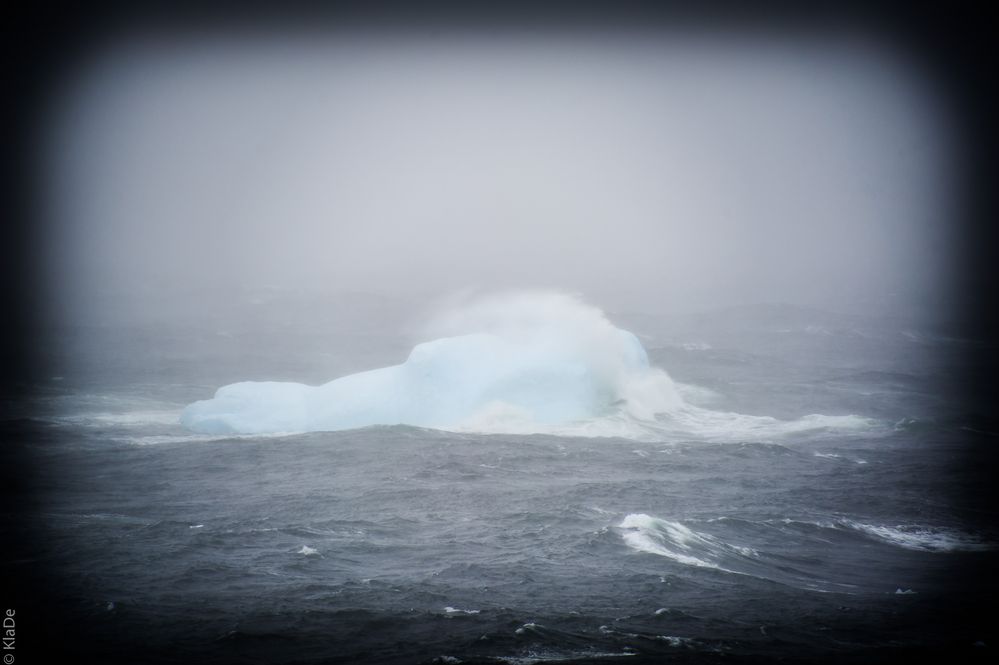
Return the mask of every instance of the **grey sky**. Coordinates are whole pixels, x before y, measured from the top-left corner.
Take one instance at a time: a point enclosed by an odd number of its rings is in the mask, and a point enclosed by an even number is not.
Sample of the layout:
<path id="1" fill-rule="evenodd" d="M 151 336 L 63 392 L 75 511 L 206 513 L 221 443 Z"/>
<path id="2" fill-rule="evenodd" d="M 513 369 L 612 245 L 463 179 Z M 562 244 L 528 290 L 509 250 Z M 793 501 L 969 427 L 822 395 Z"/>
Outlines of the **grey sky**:
<path id="1" fill-rule="evenodd" d="M 646 34 L 443 36 L 331 33 L 322 38 L 122 40 L 83 65 L 60 99 L 48 145 L 52 223 L 48 231 L 54 291 L 64 303 L 106 290 L 211 290 L 233 286 L 382 292 L 419 297 L 470 287 L 554 287 L 581 292 L 597 302 L 653 307 L 744 302 L 793 302 L 819 305 L 892 299 L 903 306 L 945 295 L 953 252 L 948 235 L 954 160 L 946 110 L 915 68 L 873 39 L 844 35 L 796 41 Z"/>

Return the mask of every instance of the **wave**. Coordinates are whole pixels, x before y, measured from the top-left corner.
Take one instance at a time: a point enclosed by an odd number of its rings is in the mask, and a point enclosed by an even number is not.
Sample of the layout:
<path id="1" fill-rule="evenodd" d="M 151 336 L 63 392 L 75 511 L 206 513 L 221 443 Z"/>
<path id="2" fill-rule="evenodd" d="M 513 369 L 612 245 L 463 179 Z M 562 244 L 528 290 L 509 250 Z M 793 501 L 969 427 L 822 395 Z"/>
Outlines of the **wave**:
<path id="1" fill-rule="evenodd" d="M 180 422 L 192 431 L 207 434 L 327 431 L 400 424 L 461 432 L 517 434 L 547 434 L 658 440 L 679 435 L 721 440 L 772 438 L 811 431 L 870 429 L 875 422 L 855 415 L 835 416 L 813 414 L 791 421 L 705 409 L 698 390 L 676 384 L 664 370 L 651 365 L 644 347 L 634 334 L 613 326 L 600 310 L 562 293 L 509 293 L 481 299 L 438 316 L 431 330 L 444 336 L 417 345 L 403 364 L 348 375 L 316 387 L 290 382 L 241 382 L 221 387 L 213 398 L 192 403 L 182 411 Z"/>
<path id="2" fill-rule="evenodd" d="M 996 549 L 997 543 L 981 535 L 966 532 L 954 527 L 934 525 L 902 524 L 894 525 L 874 524 L 846 518 L 837 518 L 825 520 L 801 520 L 784 518 L 777 520 L 766 520 L 758 524 L 775 525 L 798 537 L 806 537 L 810 534 L 819 534 L 823 538 L 834 538 L 838 535 L 847 534 L 854 534 L 873 540 L 882 544 L 917 551 L 943 553 L 985 551 Z M 716 521 L 737 521 L 730 518 L 722 517 Z"/>
<path id="3" fill-rule="evenodd" d="M 617 527 L 627 530 L 622 533 L 625 544 L 636 551 L 654 554 L 674 560 L 682 564 L 715 569 L 733 573 L 741 572 L 721 566 L 721 562 L 730 556 L 749 557 L 758 557 L 759 553 L 751 548 L 731 545 L 721 541 L 707 534 L 694 531 L 679 522 L 661 519 L 642 513 L 628 514 Z"/>
<path id="4" fill-rule="evenodd" d="M 57 425 L 66 425 L 76 427 L 142 427 L 150 425 L 175 425 L 179 415 L 179 410 L 155 410 L 133 411 L 118 413 L 103 412 L 62 415 L 51 418 L 51 422 Z"/>
<path id="5" fill-rule="evenodd" d="M 875 525 L 845 520 L 839 524 L 889 544 L 912 550 L 931 552 L 961 552 L 984 551 L 995 549 L 995 544 L 984 540 L 974 535 L 943 527 L 931 527 L 916 525 Z"/>
<path id="6" fill-rule="evenodd" d="M 593 659 L 601 660 L 610 658 L 627 657 L 636 655 L 634 651 L 618 652 L 603 652 L 595 650 L 581 650 L 566 651 L 551 649 L 536 649 L 527 651 L 525 655 L 495 656 L 490 659 L 510 665 L 540 665 L 547 663 L 563 661 L 572 662 L 578 662 L 582 660 Z"/>
<path id="7" fill-rule="evenodd" d="M 274 439 L 295 436 L 299 433 L 292 432 L 272 432 L 274 433 L 252 434 L 174 434 L 111 437 L 110 440 L 129 445 L 142 446 L 172 444 L 203 443 L 248 439 Z"/>
<path id="8" fill-rule="evenodd" d="M 855 538 L 870 538 L 885 546 L 935 553 L 971 552 L 995 549 L 995 543 L 951 527 L 916 525 L 887 526 L 870 524 L 842 518 L 824 521 L 784 519 L 750 520 L 725 516 L 706 520 L 673 521 L 641 513 L 627 514 L 617 527 L 624 544 L 633 551 L 660 556 L 682 565 L 754 577 L 813 591 L 854 593 L 864 584 L 879 586 L 880 580 L 865 580 L 852 563 L 840 567 L 844 570 L 853 570 L 849 577 L 827 579 L 830 558 L 842 557 L 848 561 L 858 549 Z M 811 553 L 792 557 L 788 556 L 789 543 L 793 543 L 795 551 Z"/>
<path id="9" fill-rule="evenodd" d="M 450 606 L 446 606 L 443 610 L 445 614 L 449 616 L 454 615 L 473 615 L 480 614 L 481 610 L 475 609 L 461 609 Z"/>

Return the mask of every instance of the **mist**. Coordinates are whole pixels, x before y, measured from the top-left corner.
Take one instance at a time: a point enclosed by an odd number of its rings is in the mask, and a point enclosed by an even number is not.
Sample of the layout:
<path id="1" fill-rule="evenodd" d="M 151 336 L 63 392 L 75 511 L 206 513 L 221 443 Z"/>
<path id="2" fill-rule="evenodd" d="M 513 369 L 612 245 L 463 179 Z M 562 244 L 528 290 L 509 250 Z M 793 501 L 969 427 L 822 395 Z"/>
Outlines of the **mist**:
<path id="1" fill-rule="evenodd" d="M 541 287 L 582 294 L 602 307 L 664 312 L 748 303 L 786 303 L 838 310 L 938 315 L 950 292 L 953 256 L 954 138 L 947 109 L 930 79 L 902 54 L 858 32 L 836 31 L 807 40 L 788 35 L 718 36 L 650 31 L 512 31 L 478 34 L 447 30 L 434 35 L 357 30 L 306 36 L 134 36 L 110 42 L 78 67 L 53 104 L 46 144 L 46 301 L 57 320 L 100 320 L 115 311 L 142 318 L 168 309 L 177 317 L 198 317 L 260 294 L 366 294 L 388 296 L 417 307 L 459 291 Z"/>

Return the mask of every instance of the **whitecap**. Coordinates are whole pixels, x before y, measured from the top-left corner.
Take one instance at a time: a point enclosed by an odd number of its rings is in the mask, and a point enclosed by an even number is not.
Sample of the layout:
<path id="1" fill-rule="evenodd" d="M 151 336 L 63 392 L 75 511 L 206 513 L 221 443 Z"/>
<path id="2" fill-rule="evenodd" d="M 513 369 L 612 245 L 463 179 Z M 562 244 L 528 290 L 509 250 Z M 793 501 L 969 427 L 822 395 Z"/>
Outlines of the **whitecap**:
<path id="1" fill-rule="evenodd" d="M 529 622 L 524 624 L 513 632 L 518 635 L 522 635 L 529 631 L 536 632 L 539 627 L 544 627 L 537 623 Z"/>
<path id="2" fill-rule="evenodd" d="M 479 614 L 480 610 L 475 609 L 471 610 L 461 609 L 449 606 L 444 607 L 444 612 L 449 615 L 460 614 L 468 615 L 472 615 Z"/>
<path id="3" fill-rule="evenodd" d="M 841 523 L 848 528 L 858 531 L 884 542 L 911 550 L 934 552 L 985 551 L 994 549 L 996 544 L 985 541 L 974 535 L 961 532 L 950 528 L 903 524 L 893 526 L 868 524 L 845 519 Z"/>
<path id="4" fill-rule="evenodd" d="M 697 532 L 679 522 L 666 520 L 640 513 L 634 513 L 626 516 L 618 526 L 624 530 L 622 537 L 626 545 L 636 551 L 653 554 L 671 559 L 685 565 L 715 569 L 735 573 L 739 572 L 721 566 L 715 559 L 730 555 L 737 555 L 745 557 L 755 557 L 759 554 L 751 548 L 732 545 L 721 541 L 707 534 Z"/>

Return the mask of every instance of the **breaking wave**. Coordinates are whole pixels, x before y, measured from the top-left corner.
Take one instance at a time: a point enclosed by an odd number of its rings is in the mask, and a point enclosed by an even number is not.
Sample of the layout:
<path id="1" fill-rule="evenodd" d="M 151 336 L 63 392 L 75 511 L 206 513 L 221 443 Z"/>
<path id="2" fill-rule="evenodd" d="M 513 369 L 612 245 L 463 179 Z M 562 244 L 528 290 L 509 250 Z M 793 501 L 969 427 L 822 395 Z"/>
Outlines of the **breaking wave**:
<path id="1" fill-rule="evenodd" d="M 974 535 L 947 528 L 933 528 L 917 525 L 874 525 L 851 521 L 843 521 L 845 526 L 886 543 L 907 549 L 931 552 L 957 552 L 986 551 L 994 549 L 995 545 Z"/>
<path id="2" fill-rule="evenodd" d="M 901 548 L 940 555 L 961 552 L 989 551 L 995 548 L 995 544 L 980 534 L 965 532 L 953 527 L 918 525 L 883 526 L 842 519 L 827 521 L 792 520 L 788 518 L 757 521 L 731 517 L 696 520 L 673 521 L 641 513 L 631 513 L 616 525 L 623 543 L 633 551 L 663 557 L 677 564 L 766 580 L 818 592 L 852 593 L 873 581 L 862 579 L 868 562 L 859 560 L 834 572 L 823 555 L 790 556 L 786 553 L 790 544 L 796 551 L 819 552 L 838 550 L 839 554 L 859 552 L 856 538 L 871 539 L 888 549 Z M 882 581 L 874 579 L 875 588 Z"/>
<path id="3" fill-rule="evenodd" d="M 665 520 L 644 514 L 628 514 L 618 526 L 625 530 L 622 536 L 626 544 L 634 550 L 663 556 L 683 564 L 716 569 L 728 572 L 739 572 L 722 566 L 720 562 L 731 556 L 750 557 L 758 556 L 757 552 L 751 548 L 730 545 L 704 533 L 697 532 L 678 522 Z"/>

